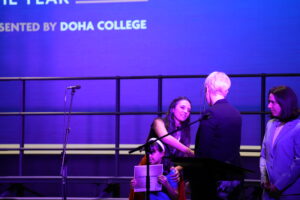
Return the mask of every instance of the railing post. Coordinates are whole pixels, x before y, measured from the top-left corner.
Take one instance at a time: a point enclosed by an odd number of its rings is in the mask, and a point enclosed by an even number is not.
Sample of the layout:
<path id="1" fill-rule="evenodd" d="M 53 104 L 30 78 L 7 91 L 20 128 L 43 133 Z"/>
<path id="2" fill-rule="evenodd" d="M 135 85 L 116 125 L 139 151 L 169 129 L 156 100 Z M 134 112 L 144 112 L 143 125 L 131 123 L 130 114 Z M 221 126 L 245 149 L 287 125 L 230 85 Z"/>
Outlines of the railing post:
<path id="1" fill-rule="evenodd" d="M 120 145 L 120 114 L 116 114 L 115 117 L 115 149 L 116 147 L 115 154 L 115 176 L 119 176 L 119 149 L 118 149 Z M 116 112 L 120 112 L 120 77 L 116 77 L 116 105 L 115 110 Z"/>
<path id="2" fill-rule="evenodd" d="M 160 75 L 158 78 L 158 100 L 157 104 L 158 102 L 157 108 L 157 112 L 159 112 L 158 116 L 160 117 L 162 116 L 161 112 L 162 114 L 162 97 L 163 99 L 162 94 L 163 96 L 162 89 L 162 78 Z"/>
<path id="3" fill-rule="evenodd" d="M 261 112 L 260 117 L 261 115 L 260 123 L 261 131 L 260 129 L 261 140 L 260 142 L 262 143 L 264 135 L 265 129 L 265 121 L 266 117 L 265 115 L 266 109 L 266 105 L 265 107 L 266 103 L 266 74 L 263 73 L 261 76 L 261 106 L 260 110 Z"/>
<path id="4" fill-rule="evenodd" d="M 25 140 L 25 115 L 21 115 L 21 135 L 20 148 L 21 148 L 19 152 L 19 176 L 22 176 L 23 174 L 23 161 L 24 149 L 23 151 Z M 26 84 L 25 80 L 22 80 L 22 103 L 21 112 L 26 112 Z"/>

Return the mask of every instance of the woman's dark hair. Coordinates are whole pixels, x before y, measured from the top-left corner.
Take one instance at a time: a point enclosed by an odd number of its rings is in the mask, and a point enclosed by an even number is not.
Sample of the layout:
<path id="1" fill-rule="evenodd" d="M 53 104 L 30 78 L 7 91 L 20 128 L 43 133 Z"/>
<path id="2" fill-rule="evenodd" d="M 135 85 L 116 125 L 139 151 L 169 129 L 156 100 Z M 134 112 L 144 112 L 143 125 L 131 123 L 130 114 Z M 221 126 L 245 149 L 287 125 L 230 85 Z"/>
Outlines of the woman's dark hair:
<path id="1" fill-rule="evenodd" d="M 170 132 L 176 129 L 176 128 L 173 109 L 175 108 L 179 101 L 184 100 L 188 101 L 191 105 L 191 101 L 186 97 L 181 96 L 176 98 L 171 102 L 168 111 L 165 118 L 166 127 L 168 131 L 169 132 Z M 182 130 L 182 134 L 180 140 L 181 143 L 187 146 L 191 145 L 190 144 L 190 127 L 187 127 Z M 186 126 L 190 121 L 190 114 L 189 117 L 183 122 L 181 124 L 182 127 Z"/>
<path id="2" fill-rule="evenodd" d="M 277 118 L 281 121 L 283 122 L 287 122 L 297 118 L 299 116 L 298 103 L 297 97 L 295 93 L 290 87 L 286 86 L 278 86 L 271 88 L 269 91 L 269 95 L 272 94 L 273 94 L 276 100 L 280 106 L 281 110 L 280 116 L 276 117 Z M 274 116 L 271 117 L 275 118 Z"/>
<path id="3" fill-rule="evenodd" d="M 165 148 L 164 150 L 161 145 L 157 142 L 156 142 L 149 144 L 149 153 L 151 154 L 157 151 L 162 152 L 160 153 L 165 152 Z M 167 175 L 169 173 L 170 169 L 170 168 L 172 165 L 172 164 L 169 158 L 167 158 L 163 157 L 162 160 L 161 164 L 163 164 L 163 168 L 164 172 L 163 170 L 164 175 Z"/>
<path id="4" fill-rule="evenodd" d="M 153 142 L 155 143 L 151 143 L 149 146 L 149 150 L 150 154 L 156 151 L 163 152 L 164 152 L 164 149 L 157 143 L 159 142 Z"/>

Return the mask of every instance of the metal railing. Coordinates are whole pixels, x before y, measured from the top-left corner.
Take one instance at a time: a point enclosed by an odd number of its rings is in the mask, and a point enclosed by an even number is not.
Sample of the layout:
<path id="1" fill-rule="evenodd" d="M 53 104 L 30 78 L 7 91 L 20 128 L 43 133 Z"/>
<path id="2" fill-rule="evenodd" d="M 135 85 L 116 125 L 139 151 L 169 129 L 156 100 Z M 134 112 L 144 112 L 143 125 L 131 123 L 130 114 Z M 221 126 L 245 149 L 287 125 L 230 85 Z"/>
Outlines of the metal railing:
<path id="1" fill-rule="evenodd" d="M 159 75 L 157 76 L 122 76 L 100 77 L 1 77 L 0 81 L 20 81 L 22 89 L 22 104 L 20 112 L 0 112 L 0 116 L 21 116 L 21 138 L 19 148 L 0 148 L 0 151 L 15 150 L 19 150 L 19 176 L 22 176 L 24 150 L 30 150 L 30 148 L 25 148 L 25 117 L 31 115 L 64 115 L 64 112 L 26 112 L 26 83 L 29 81 L 34 81 L 75 80 L 115 80 L 115 112 L 72 112 L 71 115 L 115 115 L 115 147 L 108 150 L 115 150 L 115 176 L 118 176 L 120 150 L 130 150 L 125 148 L 120 148 L 120 115 L 156 115 L 161 116 L 162 114 L 163 80 L 169 79 L 196 78 L 205 78 L 207 75 Z M 121 90 L 121 81 L 130 79 L 156 79 L 158 84 L 157 93 L 158 93 L 157 106 L 157 112 L 121 112 L 120 98 Z M 252 77 L 260 78 L 261 90 L 260 111 L 251 112 L 247 111 L 241 111 L 241 114 L 253 115 L 261 115 L 260 122 L 261 127 L 260 134 L 262 139 L 264 133 L 265 117 L 267 113 L 265 108 L 266 102 L 266 79 L 269 77 L 300 77 L 300 73 L 293 73 L 271 74 L 261 73 L 263 74 L 229 74 L 230 77 L 245 78 L 254 78 Z M 94 148 L 94 150 L 107 150 L 107 148 Z M 200 114 L 200 112 L 192 112 L 192 114 Z M 57 150 L 62 150 L 62 148 L 58 148 Z M 88 151 L 92 149 L 84 149 Z"/>

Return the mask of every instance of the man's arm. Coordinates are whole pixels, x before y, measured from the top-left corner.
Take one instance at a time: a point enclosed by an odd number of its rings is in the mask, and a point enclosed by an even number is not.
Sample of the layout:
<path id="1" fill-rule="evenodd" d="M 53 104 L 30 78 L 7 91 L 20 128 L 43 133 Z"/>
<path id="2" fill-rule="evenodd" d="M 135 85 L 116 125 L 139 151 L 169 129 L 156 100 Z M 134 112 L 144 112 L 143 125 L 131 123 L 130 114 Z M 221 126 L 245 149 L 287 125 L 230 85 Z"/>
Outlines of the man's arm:
<path id="1" fill-rule="evenodd" d="M 214 133 L 215 135 L 215 130 L 217 127 L 217 122 L 215 117 L 214 117 L 212 112 L 208 113 L 211 117 L 209 119 L 201 121 L 197 132 L 196 143 L 197 143 L 195 151 L 196 157 L 210 157 L 211 144 L 212 144 Z"/>

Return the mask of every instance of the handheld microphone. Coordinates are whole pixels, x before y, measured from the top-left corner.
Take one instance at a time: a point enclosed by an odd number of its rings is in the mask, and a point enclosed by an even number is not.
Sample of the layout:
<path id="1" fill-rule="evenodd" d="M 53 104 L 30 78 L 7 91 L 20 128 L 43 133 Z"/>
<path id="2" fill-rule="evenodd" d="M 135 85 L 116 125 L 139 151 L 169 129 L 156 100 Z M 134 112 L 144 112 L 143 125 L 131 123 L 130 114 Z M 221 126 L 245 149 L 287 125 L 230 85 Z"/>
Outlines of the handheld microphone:
<path id="1" fill-rule="evenodd" d="M 68 89 L 80 89 L 82 87 L 79 85 L 74 85 L 76 86 L 70 86 L 66 88 Z"/>

